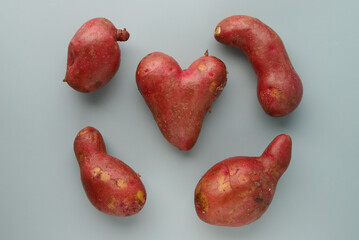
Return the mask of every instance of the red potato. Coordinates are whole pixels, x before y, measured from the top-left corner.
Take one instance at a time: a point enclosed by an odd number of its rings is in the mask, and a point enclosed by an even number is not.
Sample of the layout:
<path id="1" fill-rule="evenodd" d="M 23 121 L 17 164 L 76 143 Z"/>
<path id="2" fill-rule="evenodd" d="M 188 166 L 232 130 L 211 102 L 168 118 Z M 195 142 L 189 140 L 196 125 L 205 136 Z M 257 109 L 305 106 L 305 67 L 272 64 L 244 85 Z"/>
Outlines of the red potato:
<path id="1" fill-rule="evenodd" d="M 82 183 L 88 198 L 95 208 L 107 214 L 121 217 L 133 215 L 139 212 L 143 207 L 146 201 L 146 191 L 144 186 L 140 179 L 140 175 L 135 172 L 127 165 L 123 162 L 107 154 L 104 142 L 102 136 L 98 130 L 92 127 L 86 127 L 77 134 L 74 143 L 74 150 L 80 167 Z"/>
<path id="2" fill-rule="evenodd" d="M 197 214 L 201 220 L 207 223 L 220 226 L 226 226 L 237 227 L 249 224 L 260 218 L 267 209 L 273 198 L 278 180 L 286 170 L 290 162 L 291 156 L 291 138 L 287 135 L 282 134 L 275 138 L 260 157 L 231 157 L 216 164 L 206 172 L 199 182 L 195 190 L 195 206 Z"/>
<path id="3" fill-rule="evenodd" d="M 239 49 L 243 51 L 251 63 L 258 77 L 257 94 L 260 103 L 266 113 L 274 117 L 279 117 L 287 115 L 296 109 L 302 99 L 303 91 L 302 83 L 298 75 L 292 65 L 282 41 L 278 35 L 269 27 L 257 19 L 249 16 L 237 15 L 226 18 L 217 25 L 214 35 L 216 40 L 222 43 Z"/>
<path id="4" fill-rule="evenodd" d="M 127 41 L 129 37 L 129 34 L 126 30 L 116 29 L 114 25 L 108 20 L 104 18 L 95 18 L 85 23 L 76 33 L 69 44 L 68 49 L 67 69 L 64 81 L 68 83 L 72 88 L 80 92 L 87 93 L 92 92 L 101 88 L 107 84 L 113 77 L 119 68 L 120 62 L 120 49 L 117 41 Z"/>
<path id="5" fill-rule="evenodd" d="M 190 150 L 196 142 L 199 135 L 206 112 L 210 111 L 210 107 L 220 94 L 225 86 L 227 80 L 226 76 L 227 74 L 225 64 L 220 60 L 213 56 L 208 56 L 208 52 L 202 57 L 193 62 L 187 70 L 182 70 L 176 61 L 171 57 L 165 54 L 159 52 L 155 52 L 148 55 L 142 59 L 138 66 L 136 74 L 137 85 L 140 92 L 144 98 L 154 117 L 164 137 L 172 144 L 181 150 Z"/>

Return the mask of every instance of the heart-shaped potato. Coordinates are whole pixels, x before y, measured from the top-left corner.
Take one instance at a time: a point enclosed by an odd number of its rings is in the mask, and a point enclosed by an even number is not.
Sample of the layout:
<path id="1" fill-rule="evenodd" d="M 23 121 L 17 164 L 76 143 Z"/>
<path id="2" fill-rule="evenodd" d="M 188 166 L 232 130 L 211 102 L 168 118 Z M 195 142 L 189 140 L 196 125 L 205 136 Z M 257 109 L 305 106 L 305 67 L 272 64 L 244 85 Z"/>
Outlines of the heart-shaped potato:
<path id="1" fill-rule="evenodd" d="M 227 79 L 227 72 L 225 64 L 219 59 L 213 56 L 208 56 L 208 50 L 205 55 L 193 62 L 188 69 L 182 70 L 178 64 L 172 57 L 160 52 L 154 52 L 149 54 L 141 60 L 138 66 L 136 74 L 137 85 L 139 90 L 153 114 L 155 120 L 165 138 L 172 144 L 181 150 L 190 150 L 196 142 L 199 135 L 206 112 L 210 111 L 210 107 L 220 94 L 225 86 Z"/>

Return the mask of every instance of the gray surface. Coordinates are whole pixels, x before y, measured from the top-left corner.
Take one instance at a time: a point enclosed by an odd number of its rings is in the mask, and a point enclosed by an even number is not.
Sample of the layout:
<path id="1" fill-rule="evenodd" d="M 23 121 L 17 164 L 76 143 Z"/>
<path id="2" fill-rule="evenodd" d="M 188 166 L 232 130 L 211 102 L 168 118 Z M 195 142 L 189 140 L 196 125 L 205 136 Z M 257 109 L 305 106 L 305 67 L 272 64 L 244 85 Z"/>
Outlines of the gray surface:
<path id="1" fill-rule="evenodd" d="M 1 53 L 0 57 L 1 161 L 0 186 L 0 239 L 268 239 L 353 239 L 358 235 L 357 218 L 359 213 L 358 148 L 358 86 L 358 3 L 354 1 L 237 1 L 84 1 L 2 1 L 0 5 Z M 212 108 L 213 112 L 206 117 L 198 142 L 190 152 L 182 152 L 171 146 L 162 136 L 136 86 L 135 71 L 138 63 L 147 53 L 160 51 L 173 56 L 184 69 L 207 50 L 224 61 L 229 71 L 228 85 Z M 228 157 L 242 155 L 260 155 L 270 141 L 279 133 L 287 133 L 293 138 L 293 154 L 291 165 L 280 181 L 273 202 L 262 218 L 251 225 L 239 228 L 216 227 L 204 223 L 197 218 L 193 202 L 194 187 L 204 172 L 215 163 Z M 236 14 L 243 14 L 257 17 L 270 26 L 282 37 L 292 62 L 304 83 L 304 96 L 300 107 L 291 115 L 280 119 L 268 117 L 262 110 L 256 98 L 256 76 L 244 55 L 238 51 L 221 45 L 213 39 L 215 25 L 224 18 Z M 88 125 L 98 128 L 104 136 L 109 154 L 120 158 L 141 174 L 148 193 L 148 199 L 144 208 L 138 215 L 127 218 L 118 218 L 106 215 L 96 210 L 87 199 L 80 181 L 79 169 L 73 151 L 73 140 L 78 131 Z M 120 70 L 105 88 L 88 95 L 78 93 L 62 82 L 65 73 L 68 43 L 79 27 L 88 20 L 99 16 L 108 18 L 119 28 L 126 27 L 131 34 L 130 41 L 121 44 L 122 60 Z"/>

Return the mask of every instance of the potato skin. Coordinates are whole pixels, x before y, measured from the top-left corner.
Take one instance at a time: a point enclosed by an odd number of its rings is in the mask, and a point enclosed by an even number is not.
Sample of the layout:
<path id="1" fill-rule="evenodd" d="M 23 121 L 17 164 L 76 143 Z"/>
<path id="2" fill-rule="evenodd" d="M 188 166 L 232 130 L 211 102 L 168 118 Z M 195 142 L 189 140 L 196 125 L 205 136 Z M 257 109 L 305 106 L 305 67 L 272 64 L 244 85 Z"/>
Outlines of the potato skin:
<path id="1" fill-rule="evenodd" d="M 260 157 L 244 157 L 242 156 L 229 158 L 218 163 L 208 170 L 200 180 L 195 190 L 195 206 L 197 214 L 201 220 L 212 225 L 238 227 L 249 224 L 255 221 L 261 217 L 267 209 L 273 198 L 278 180 L 287 168 L 289 164 L 291 156 L 291 140 L 289 136 L 283 134 L 276 137 Z"/>
<path id="2" fill-rule="evenodd" d="M 86 127 L 79 132 L 74 141 L 74 150 L 80 167 L 82 183 L 88 198 L 93 205 L 99 210 L 107 214 L 121 217 L 133 215 L 139 212 L 143 207 L 146 201 L 146 191 L 144 186 L 138 175 L 127 165 L 123 162 L 111 156 L 106 154 L 105 144 L 99 131 L 92 127 Z"/>
<path id="3" fill-rule="evenodd" d="M 251 63 L 258 77 L 257 94 L 260 103 L 266 113 L 274 117 L 279 117 L 287 115 L 296 109 L 302 99 L 303 91 L 302 83 L 291 63 L 283 43 L 277 33 L 258 19 L 248 16 L 240 15 L 236 15 L 223 19 L 217 26 L 214 35 L 215 39 L 223 44 L 237 48 L 243 51 Z"/>
<path id="4" fill-rule="evenodd" d="M 138 89 L 142 95 L 153 114 L 155 120 L 165 138 L 172 144 L 181 150 L 190 150 L 196 142 L 199 135 L 204 117 L 212 104 L 221 93 L 226 84 L 227 78 L 226 66 L 221 60 L 213 56 L 208 56 L 206 51 L 205 56 L 201 57 L 191 64 L 188 69 L 182 70 L 178 64 L 172 57 L 160 52 L 152 52 L 142 59 L 137 68 L 136 74 L 136 78 Z"/>
<path id="5" fill-rule="evenodd" d="M 73 37 L 68 47 L 67 71 L 64 81 L 68 83 L 72 88 L 80 92 L 87 93 L 92 92 L 101 88 L 107 84 L 113 77 L 119 68 L 121 52 L 117 41 L 126 41 L 129 37 L 129 33 L 125 30 L 116 29 L 114 25 L 108 20 L 104 18 L 94 18 L 83 24 Z"/>

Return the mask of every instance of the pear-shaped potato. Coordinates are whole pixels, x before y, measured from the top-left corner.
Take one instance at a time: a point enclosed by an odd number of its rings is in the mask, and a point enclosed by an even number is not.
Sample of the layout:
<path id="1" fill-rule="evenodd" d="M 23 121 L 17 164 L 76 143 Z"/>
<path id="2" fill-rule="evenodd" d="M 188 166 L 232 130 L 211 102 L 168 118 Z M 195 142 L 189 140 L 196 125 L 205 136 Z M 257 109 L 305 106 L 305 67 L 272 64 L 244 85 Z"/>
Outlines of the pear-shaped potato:
<path id="1" fill-rule="evenodd" d="M 273 198 L 278 180 L 287 168 L 290 162 L 291 156 L 291 138 L 287 135 L 282 134 L 275 138 L 260 157 L 235 157 L 229 158 L 218 163 L 208 170 L 200 180 L 195 190 L 195 206 L 197 214 L 201 220 L 210 224 L 222 226 L 240 226 L 249 224 L 260 218 L 267 209 Z"/>
<path id="2" fill-rule="evenodd" d="M 92 127 L 86 127 L 77 134 L 74 143 L 74 149 L 80 168 L 82 183 L 88 198 L 93 205 L 99 210 L 108 214 L 121 217 L 133 215 L 139 212 L 144 206 L 146 199 L 146 191 L 144 185 L 140 179 L 140 175 L 135 172 L 127 165 L 123 162 L 107 154 L 103 139 L 99 131 Z"/>

